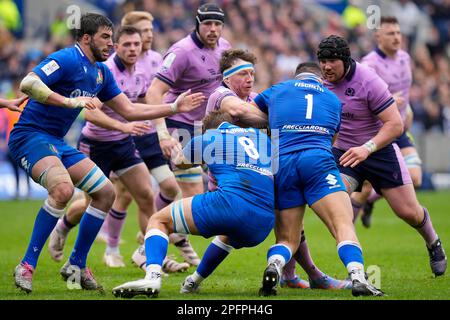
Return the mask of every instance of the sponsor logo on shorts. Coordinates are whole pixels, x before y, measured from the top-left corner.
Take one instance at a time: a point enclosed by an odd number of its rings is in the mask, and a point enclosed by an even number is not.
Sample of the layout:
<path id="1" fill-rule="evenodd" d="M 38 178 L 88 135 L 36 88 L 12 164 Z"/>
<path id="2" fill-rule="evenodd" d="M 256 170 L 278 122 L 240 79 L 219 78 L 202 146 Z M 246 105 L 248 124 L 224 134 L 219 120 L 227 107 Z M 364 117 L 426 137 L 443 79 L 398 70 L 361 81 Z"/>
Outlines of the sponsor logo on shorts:
<path id="1" fill-rule="evenodd" d="M 326 182 L 331 185 L 329 188 L 330 189 L 336 188 L 340 187 L 340 183 L 339 185 L 338 182 L 337 177 L 332 174 L 328 174 L 326 178 L 324 178 L 328 181 Z"/>

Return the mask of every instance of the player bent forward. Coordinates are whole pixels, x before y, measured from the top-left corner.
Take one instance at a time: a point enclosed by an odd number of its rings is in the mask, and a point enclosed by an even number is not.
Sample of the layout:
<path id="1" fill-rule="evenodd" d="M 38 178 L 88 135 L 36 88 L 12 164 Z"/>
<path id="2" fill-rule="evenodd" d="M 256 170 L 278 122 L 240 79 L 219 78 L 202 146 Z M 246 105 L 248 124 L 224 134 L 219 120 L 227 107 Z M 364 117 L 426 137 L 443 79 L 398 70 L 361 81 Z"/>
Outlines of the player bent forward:
<path id="1" fill-rule="evenodd" d="M 203 130 L 208 130 L 201 136 L 194 137 L 183 150 L 184 156 L 179 154 L 174 161 L 180 167 L 187 167 L 191 164 L 186 159 L 202 159 L 216 178 L 218 186 L 217 190 L 177 201 L 153 215 L 150 219 L 145 238 L 145 248 L 147 259 L 147 271 L 144 279 L 125 283 L 112 289 L 115 297 L 132 297 L 142 294 L 149 296 L 157 296 L 161 288 L 161 264 L 166 254 L 168 243 L 168 234 L 175 232 L 198 235 L 208 238 L 214 235 L 218 235 L 208 247 L 196 271 L 185 279 L 181 287 L 181 293 L 198 293 L 200 283 L 212 273 L 234 248 L 253 247 L 264 241 L 274 226 L 274 213 L 273 176 L 271 170 L 270 155 L 265 155 L 264 151 L 271 151 L 270 140 L 266 135 L 253 128 L 244 129 L 231 124 L 232 119 L 230 115 L 214 111 L 203 120 Z M 214 148 L 215 153 L 212 158 L 206 154 Z"/>

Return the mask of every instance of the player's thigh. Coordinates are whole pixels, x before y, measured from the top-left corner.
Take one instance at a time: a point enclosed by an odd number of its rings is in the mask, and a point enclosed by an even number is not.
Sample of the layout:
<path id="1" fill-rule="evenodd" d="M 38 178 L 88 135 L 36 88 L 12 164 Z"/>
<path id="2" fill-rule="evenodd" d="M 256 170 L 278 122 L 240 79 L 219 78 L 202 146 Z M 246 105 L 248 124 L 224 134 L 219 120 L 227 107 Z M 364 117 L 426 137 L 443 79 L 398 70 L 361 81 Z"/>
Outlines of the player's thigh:
<path id="1" fill-rule="evenodd" d="M 346 191 L 340 191 L 329 194 L 315 202 L 315 203 L 310 206 L 319 217 L 326 225 L 335 238 L 345 229 L 349 229 L 343 232 L 345 233 L 354 230 L 352 221 L 353 217 L 353 212 L 349 196 Z"/>
<path id="2" fill-rule="evenodd" d="M 175 170 L 174 173 L 177 182 L 182 191 L 183 197 L 190 197 L 204 192 L 203 175 L 202 177 L 203 171 L 200 165 L 192 168 L 184 170 Z"/>
<path id="3" fill-rule="evenodd" d="M 151 178 L 146 166 L 143 162 L 134 166 L 119 176 L 120 180 L 133 197 L 135 200 L 141 199 L 145 199 L 149 201 L 153 201 L 152 194 L 151 182 Z"/>
<path id="4" fill-rule="evenodd" d="M 65 169 L 63 164 L 59 158 L 55 156 L 46 156 L 35 163 L 32 169 L 31 173 L 32 179 L 39 183 L 39 179 L 45 171 L 52 167 L 60 167 Z"/>
<path id="5" fill-rule="evenodd" d="M 164 225 L 169 233 L 194 234 L 200 234 L 194 222 L 192 211 L 192 197 L 190 198 L 186 198 L 175 201 L 158 212 L 156 213 L 150 218 L 149 225 L 150 228 L 159 226 Z"/>

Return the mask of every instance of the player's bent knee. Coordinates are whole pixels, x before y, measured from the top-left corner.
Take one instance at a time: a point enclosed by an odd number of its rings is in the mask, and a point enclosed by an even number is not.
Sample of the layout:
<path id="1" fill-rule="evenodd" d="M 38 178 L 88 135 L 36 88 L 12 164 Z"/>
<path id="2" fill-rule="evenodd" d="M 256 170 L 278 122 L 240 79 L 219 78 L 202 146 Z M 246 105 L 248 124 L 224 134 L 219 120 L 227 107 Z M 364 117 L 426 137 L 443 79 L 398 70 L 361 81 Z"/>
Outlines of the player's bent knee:
<path id="1" fill-rule="evenodd" d="M 38 181 L 43 187 L 47 189 L 52 200 L 60 206 L 62 204 L 64 205 L 70 201 L 73 195 L 74 191 L 74 187 L 71 179 L 69 174 L 65 168 L 61 166 L 50 166 L 42 172 L 42 173 L 39 177 Z"/>

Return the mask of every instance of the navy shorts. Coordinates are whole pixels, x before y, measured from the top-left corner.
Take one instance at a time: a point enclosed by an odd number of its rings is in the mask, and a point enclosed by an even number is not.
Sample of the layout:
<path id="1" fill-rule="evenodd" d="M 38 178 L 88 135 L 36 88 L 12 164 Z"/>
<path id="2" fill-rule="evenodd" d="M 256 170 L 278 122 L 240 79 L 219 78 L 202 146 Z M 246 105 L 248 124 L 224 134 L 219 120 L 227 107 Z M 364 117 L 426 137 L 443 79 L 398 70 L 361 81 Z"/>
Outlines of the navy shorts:
<path id="1" fill-rule="evenodd" d="M 40 131 L 21 129 L 14 129 L 11 133 L 8 146 L 9 146 L 10 154 L 14 161 L 20 166 L 31 176 L 33 166 L 41 159 L 48 156 L 55 156 L 59 158 L 66 169 L 86 158 L 84 154 L 67 144 L 63 139 Z"/>
<path id="2" fill-rule="evenodd" d="M 89 157 L 103 172 L 109 178 L 110 173 L 116 171 L 131 167 L 142 162 L 142 161 L 131 137 L 116 141 L 101 141 L 93 140 L 81 135 L 78 144 L 78 149 Z"/>
<path id="3" fill-rule="evenodd" d="M 275 220 L 273 206 L 258 206 L 251 204 L 243 198 L 237 194 L 221 190 L 218 190 L 194 196 L 192 203 L 192 214 L 194 223 L 202 236 L 206 238 L 216 235 L 224 235 L 228 237 L 231 245 L 235 248 L 250 247 L 256 246 L 265 240 L 273 228 Z"/>
<path id="4" fill-rule="evenodd" d="M 183 148 L 184 148 L 189 141 L 194 138 L 195 129 L 194 126 L 186 123 L 166 118 L 166 125 L 169 130 L 171 133 L 175 130 L 172 129 L 177 129 L 178 133 L 179 141 Z M 201 165 L 195 165 L 192 167 L 197 167 Z M 201 134 L 201 131 L 198 133 Z"/>
<path id="5" fill-rule="evenodd" d="M 344 167 L 339 164 L 339 159 L 344 153 L 344 151 L 333 147 L 333 153 L 340 172 L 354 178 L 358 181 L 359 185 L 356 191 L 361 191 L 362 184 L 364 180 L 368 180 L 378 194 L 381 194 L 381 189 L 398 187 L 407 184 L 412 183 L 410 175 L 403 157 L 398 146 L 394 143 L 387 146 L 373 153 L 364 161 L 353 168 L 348 167 Z"/>
<path id="6" fill-rule="evenodd" d="M 327 195 L 339 191 L 346 191 L 345 186 L 341 179 L 340 174 L 333 157 L 330 151 L 318 148 L 307 149 L 292 153 L 281 155 L 279 159 L 279 169 L 275 177 L 275 197 L 276 207 L 280 210 L 301 206 L 306 204 L 311 205 Z"/>
<path id="7" fill-rule="evenodd" d="M 194 138 L 194 126 L 186 123 L 170 119 L 166 119 L 166 123 L 167 127 L 171 133 L 173 129 L 177 129 L 179 137 L 179 141 L 183 147 L 192 139 Z M 198 133 L 201 134 L 201 131 Z"/>
<path id="8" fill-rule="evenodd" d="M 401 149 L 408 147 L 415 147 L 411 134 L 407 131 L 404 131 L 402 135 L 400 136 L 394 141 L 399 147 Z"/>
<path id="9" fill-rule="evenodd" d="M 137 149 L 139 152 L 140 156 L 146 165 L 149 170 L 159 167 L 163 165 L 168 165 L 169 163 L 167 159 L 163 156 L 162 151 L 160 147 L 157 132 L 139 136 L 134 136 L 133 139 Z"/>

